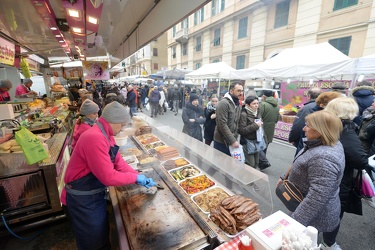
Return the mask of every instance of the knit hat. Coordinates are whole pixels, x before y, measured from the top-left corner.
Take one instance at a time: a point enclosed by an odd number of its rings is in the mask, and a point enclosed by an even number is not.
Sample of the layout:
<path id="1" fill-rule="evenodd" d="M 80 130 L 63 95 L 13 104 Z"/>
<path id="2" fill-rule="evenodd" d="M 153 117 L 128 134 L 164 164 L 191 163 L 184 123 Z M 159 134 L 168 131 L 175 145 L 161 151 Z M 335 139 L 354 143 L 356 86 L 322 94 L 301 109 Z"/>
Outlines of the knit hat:
<path id="1" fill-rule="evenodd" d="M 80 114 L 83 115 L 87 115 L 91 114 L 96 113 L 99 111 L 99 107 L 96 103 L 89 99 L 86 99 L 82 104 L 80 108 Z"/>
<path id="2" fill-rule="evenodd" d="M 22 82 L 24 84 L 30 83 L 33 81 L 29 78 L 25 78 Z"/>
<path id="3" fill-rule="evenodd" d="M 108 93 L 107 95 L 106 93 L 106 98 L 113 96 L 115 97 L 118 96 L 114 93 Z"/>
<path id="4" fill-rule="evenodd" d="M 12 83 L 7 79 L 3 80 L 1 80 L 0 83 L 0 88 L 12 88 Z"/>
<path id="5" fill-rule="evenodd" d="M 346 84 L 343 82 L 335 82 L 332 86 L 332 90 L 345 90 L 346 88 Z"/>
<path id="6" fill-rule="evenodd" d="M 270 90 L 263 90 L 263 93 L 262 94 L 267 97 L 272 97 L 273 96 L 273 92 Z"/>
<path id="7" fill-rule="evenodd" d="M 190 93 L 190 97 L 189 101 L 191 102 L 195 100 L 199 99 L 198 95 L 192 93 L 191 95 Z"/>
<path id="8" fill-rule="evenodd" d="M 125 107 L 118 102 L 114 101 L 106 105 L 104 109 L 103 110 L 101 117 L 103 118 L 109 123 L 117 124 L 126 123 L 130 121 L 129 109 Z"/>

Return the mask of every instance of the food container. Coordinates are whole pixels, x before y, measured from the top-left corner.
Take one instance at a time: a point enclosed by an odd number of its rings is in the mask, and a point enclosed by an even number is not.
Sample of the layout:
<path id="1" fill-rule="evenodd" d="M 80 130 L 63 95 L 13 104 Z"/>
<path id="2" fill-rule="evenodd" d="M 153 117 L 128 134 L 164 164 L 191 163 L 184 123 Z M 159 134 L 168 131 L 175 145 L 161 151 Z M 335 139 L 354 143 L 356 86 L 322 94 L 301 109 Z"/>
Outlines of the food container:
<path id="1" fill-rule="evenodd" d="M 191 197 L 192 201 L 196 204 L 201 211 L 206 214 L 209 214 L 211 208 L 215 207 L 220 204 L 223 199 L 230 196 L 227 192 L 220 187 L 215 186 L 213 187 L 208 189 L 200 193 L 196 194 Z"/>
<path id="2" fill-rule="evenodd" d="M 198 193 L 215 185 L 217 184 L 214 182 L 209 178 L 205 175 L 200 175 L 195 177 L 189 178 L 178 183 L 180 187 L 184 190 L 186 194 L 191 195 Z"/>
<path id="3" fill-rule="evenodd" d="M 193 177 L 201 174 L 201 171 L 194 166 L 192 165 L 187 165 L 182 167 L 168 171 L 168 172 L 173 179 L 178 182 L 190 177 Z"/>
<path id="4" fill-rule="evenodd" d="M 126 145 L 128 136 L 116 136 L 114 137 L 116 144 L 116 145 L 121 146 L 119 147 Z"/>
<path id="5" fill-rule="evenodd" d="M 174 169 L 187 165 L 191 164 L 190 163 L 188 160 L 182 157 L 177 157 L 163 162 L 162 165 L 165 170 L 169 171 L 173 169 Z M 170 163 L 174 162 L 174 165 Z"/>
<path id="6" fill-rule="evenodd" d="M 134 169 L 138 169 L 138 167 L 137 167 L 139 162 L 136 156 L 134 155 L 129 155 L 121 157 Z"/>
<path id="7" fill-rule="evenodd" d="M 247 228 L 241 231 L 234 235 L 229 234 L 223 230 L 218 226 L 217 226 L 227 237 L 231 238 L 235 238 L 240 235 L 243 234 L 245 234 L 245 230 L 251 226 L 250 224 Z M 208 217 L 211 221 L 210 215 L 209 213 Z M 259 222 L 262 218 L 258 220 Z M 255 221 L 254 224 L 256 223 Z"/>

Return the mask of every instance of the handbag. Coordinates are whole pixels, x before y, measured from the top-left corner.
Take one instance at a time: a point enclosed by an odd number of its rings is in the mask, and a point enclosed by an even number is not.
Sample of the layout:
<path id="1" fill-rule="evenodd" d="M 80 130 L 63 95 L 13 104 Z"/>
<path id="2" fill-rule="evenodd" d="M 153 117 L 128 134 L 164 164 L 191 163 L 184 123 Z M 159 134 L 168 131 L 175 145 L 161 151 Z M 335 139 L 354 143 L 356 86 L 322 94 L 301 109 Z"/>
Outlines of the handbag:
<path id="1" fill-rule="evenodd" d="M 264 137 L 260 140 L 262 141 L 252 140 L 246 139 L 246 145 L 247 153 L 250 154 L 254 154 L 259 152 L 262 151 L 267 148 L 267 145 L 265 141 Z"/>
<path id="2" fill-rule="evenodd" d="M 373 183 L 370 177 L 366 171 L 367 170 L 359 170 L 357 174 L 355 180 L 355 184 L 360 191 L 361 196 L 364 198 L 371 198 L 375 196 L 375 188 Z"/>
<path id="3" fill-rule="evenodd" d="M 285 176 L 285 178 L 279 186 L 277 186 L 275 191 L 277 196 L 289 211 L 294 212 L 304 198 L 303 194 L 300 191 L 294 184 L 287 179 L 291 170 L 292 166 L 291 164 Z"/>
<path id="4" fill-rule="evenodd" d="M 24 155 L 26 159 L 27 164 L 31 165 L 32 164 L 39 162 L 49 157 L 49 156 L 41 141 L 37 138 L 37 136 L 24 127 L 21 127 L 19 131 L 15 132 L 15 138 L 18 144 L 20 145 Z"/>

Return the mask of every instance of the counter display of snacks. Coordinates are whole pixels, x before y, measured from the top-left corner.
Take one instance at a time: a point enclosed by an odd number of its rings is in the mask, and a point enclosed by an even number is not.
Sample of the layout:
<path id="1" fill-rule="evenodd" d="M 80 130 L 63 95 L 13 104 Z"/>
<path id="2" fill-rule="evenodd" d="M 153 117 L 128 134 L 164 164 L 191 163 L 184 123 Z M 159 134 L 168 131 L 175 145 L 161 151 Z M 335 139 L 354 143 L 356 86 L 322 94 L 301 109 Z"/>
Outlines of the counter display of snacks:
<path id="1" fill-rule="evenodd" d="M 207 214 L 209 213 L 211 208 L 215 208 L 216 207 L 220 204 L 222 200 L 230 196 L 229 195 L 229 194 L 221 188 L 219 187 L 214 187 L 193 196 L 191 198 L 196 205 L 200 208 L 202 212 Z"/>
<path id="2" fill-rule="evenodd" d="M 189 195 L 191 195 L 202 191 L 210 187 L 215 185 L 215 182 L 213 181 L 205 175 L 201 175 L 195 177 L 189 178 L 183 181 L 179 182 L 179 186 Z"/>

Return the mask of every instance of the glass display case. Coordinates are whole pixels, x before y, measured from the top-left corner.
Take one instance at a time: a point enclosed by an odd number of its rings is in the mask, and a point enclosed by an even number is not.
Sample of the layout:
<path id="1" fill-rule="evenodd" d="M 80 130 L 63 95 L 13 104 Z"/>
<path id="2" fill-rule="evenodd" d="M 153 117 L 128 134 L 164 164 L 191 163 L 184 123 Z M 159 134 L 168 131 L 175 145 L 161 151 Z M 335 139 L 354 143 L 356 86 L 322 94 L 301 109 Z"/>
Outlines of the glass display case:
<path id="1" fill-rule="evenodd" d="M 118 230 L 121 249 L 135 249 L 139 247 L 153 247 L 138 239 L 144 238 L 139 235 L 146 229 L 135 225 L 147 224 L 147 231 L 151 238 L 164 249 L 198 246 L 203 249 L 205 245 L 212 247 L 216 246 L 234 236 L 224 232 L 210 220 L 209 212 L 202 210 L 193 199 L 194 197 L 181 188 L 180 182 L 177 181 L 170 171 L 163 167 L 163 161 L 158 161 L 154 164 L 138 165 L 138 170 L 162 185 L 165 189 L 157 191 L 156 195 L 139 195 L 135 197 L 134 194 L 142 193 L 142 187 L 135 185 L 110 188 L 110 194 Z M 166 145 L 177 149 L 179 155 L 186 159 L 203 174 L 213 181 L 215 187 L 220 187 L 230 195 L 240 195 L 251 199 L 257 203 L 263 218 L 273 213 L 273 204 L 268 177 L 267 175 L 226 155 L 207 145 L 173 128 L 161 124 L 156 120 L 141 114 L 139 116 L 147 125 L 152 127 L 152 133 Z M 190 238 L 181 237 L 172 242 L 177 231 L 187 228 L 176 228 L 176 224 L 185 225 L 191 223 L 190 228 L 195 234 L 195 240 L 200 241 L 193 245 Z M 128 140 L 128 143 L 140 144 L 137 140 Z M 153 152 L 141 146 L 142 151 Z M 176 223 L 167 223 L 171 217 Z M 151 231 L 154 226 L 159 231 Z M 120 234 L 125 233 L 127 238 Z M 159 221 L 161 217 L 165 221 Z"/>

